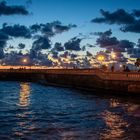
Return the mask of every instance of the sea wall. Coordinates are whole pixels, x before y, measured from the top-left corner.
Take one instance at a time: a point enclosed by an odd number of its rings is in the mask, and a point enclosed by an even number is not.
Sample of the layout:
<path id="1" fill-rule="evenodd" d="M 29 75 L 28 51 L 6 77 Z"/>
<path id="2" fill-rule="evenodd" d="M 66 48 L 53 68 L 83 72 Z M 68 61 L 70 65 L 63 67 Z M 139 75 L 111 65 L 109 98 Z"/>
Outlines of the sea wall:
<path id="1" fill-rule="evenodd" d="M 91 90 L 96 90 L 113 91 L 113 93 L 121 94 L 124 93 L 133 93 L 140 94 L 140 74 L 138 73 L 112 73 L 93 70 L 72 70 L 74 69 L 68 70 L 64 69 L 60 70 L 52 69 L 53 70 L 49 69 L 45 70 L 0 70 L 0 80 L 17 81 L 25 81 L 36 82 L 47 85 L 53 85 L 69 87 L 86 89 Z"/>
<path id="2" fill-rule="evenodd" d="M 82 88 L 92 90 L 92 89 L 101 90 L 114 91 L 114 93 L 120 94 L 129 92 L 132 93 L 140 93 L 140 82 L 136 81 L 130 81 L 112 80 L 106 80 L 102 79 L 99 77 L 95 75 L 79 75 L 59 74 L 46 74 L 42 75 L 42 80 L 41 78 L 42 83 L 46 84 L 47 85 L 55 85 L 71 87 L 78 88 Z"/>

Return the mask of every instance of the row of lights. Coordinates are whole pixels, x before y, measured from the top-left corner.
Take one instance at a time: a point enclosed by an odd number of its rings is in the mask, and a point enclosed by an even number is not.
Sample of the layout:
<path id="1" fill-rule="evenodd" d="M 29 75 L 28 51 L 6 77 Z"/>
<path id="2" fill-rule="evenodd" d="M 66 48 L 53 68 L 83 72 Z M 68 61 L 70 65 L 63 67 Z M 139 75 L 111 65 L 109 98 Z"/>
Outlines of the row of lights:
<path id="1" fill-rule="evenodd" d="M 105 56 L 101 54 L 97 56 L 97 60 L 100 61 L 104 61 L 105 60 Z M 112 59 L 115 59 L 116 58 L 116 54 L 114 53 L 112 53 L 111 56 Z"/>

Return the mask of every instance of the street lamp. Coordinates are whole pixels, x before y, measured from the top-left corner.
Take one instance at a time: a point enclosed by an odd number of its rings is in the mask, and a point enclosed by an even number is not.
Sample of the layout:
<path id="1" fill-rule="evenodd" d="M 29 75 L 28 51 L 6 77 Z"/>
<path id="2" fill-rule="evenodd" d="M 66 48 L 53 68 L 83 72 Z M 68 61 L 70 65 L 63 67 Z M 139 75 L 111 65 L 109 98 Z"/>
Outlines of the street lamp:
<path id="1" fill-rule="evenodd" d="M 26 64 L 28 62 L 27 58 L 23 58 L 22 61 L 23 64 Z"/>
<path id="2" fill-rule="evenodd" d="M 101 54 L 99 54 L 100 55 L 97 55 L 96 59 L 100 62 L 100 66 L 101 68 L 103 64 L 102 64 L 105 59 L 105 56 Z"/>
<path id="3" fill-rule="evenodd" d="M 111 54 L 112 59 L 115 59 L 116 58 L 116 54 L 114 53 Z"/>
<path id="4" fill-rule="evenodd" d="M 105 56 L 103 55 L 98 55 L 97 58 L 98 61 L 102 61 L 101 62 L 105 60 Z"/>

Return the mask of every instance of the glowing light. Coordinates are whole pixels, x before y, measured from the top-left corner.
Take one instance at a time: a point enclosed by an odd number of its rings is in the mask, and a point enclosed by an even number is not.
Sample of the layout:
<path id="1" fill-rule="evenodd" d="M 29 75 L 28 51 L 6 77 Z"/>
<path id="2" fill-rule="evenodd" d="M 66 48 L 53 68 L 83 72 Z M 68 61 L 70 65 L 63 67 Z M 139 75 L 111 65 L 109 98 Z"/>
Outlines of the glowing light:
<path id="1" fill-rule="evenodd" d="M 114 60 L 116 58 L 116 54 L 114 53 L 112 53 L 111 56 Z"/>
<path id="2" fill-rule="evenodd" d="M 97 58 L 98 61 L 104 61 L 105 60 L 105 56 L 101 55 L 98 55 Z"/>
<path id="3" fill-rule="evenodd" d="M 27 58 L 24 58 L 22 61 L 23 63 L 27 63 L 28 62 Z"/>
<path id="4" fill-rule="evenodd" d="M 23 107 L 25 107 L 29 106 L 30 100 L 29 98 L 30 94 L 30 85 L 27 83 L 21 83 L 20 86 L 20 92 L 19 105 Z"/>

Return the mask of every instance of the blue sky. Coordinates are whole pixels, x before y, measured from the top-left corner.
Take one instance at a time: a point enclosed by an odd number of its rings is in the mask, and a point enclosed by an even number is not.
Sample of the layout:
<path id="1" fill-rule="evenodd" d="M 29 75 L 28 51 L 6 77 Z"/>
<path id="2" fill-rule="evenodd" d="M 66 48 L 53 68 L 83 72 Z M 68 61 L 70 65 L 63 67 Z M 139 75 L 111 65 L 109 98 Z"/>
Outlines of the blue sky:
<path id="1" fill-rule="evenodd" d="M 57 35 L 51 39 L 53 44 L 58 41 L 63 43 L 67 41 L 71 38 L 78 35 L 80 33 L 87 35 L 91 32 L 94 32 L 105 31 L 112 28 L 113 36 L 115 36 L 119 39 L 127 39 L 131 41 L 137 42 L 139 35 L 138 33 L 124 33 L 120 31 L 118 26 L 114 25 L 101 24 L 93 23 L 90 22 L 93 18 L 98 17 L 101 15 L 99 11 L 102 9 L 112 12 L 118 9 L 124 9 L 129 12 L 134 9 L 139 9 L 140 1 L 138 0 L 7 0 L 7 4 L 10 5 L 24 5 L 30 13 L 29 15 L 25 16 L 11 15 L 13 16 L 1 16 L 1 25 L 6 22 L 10 25 L 17 24 L 19 24 L 29 26 L 36 23 L 44 23 L 51 22 L 55 20 L 58 20 L 65 24 L 76 24 L 78 28 L 74 28 L 67 32 Z M 16 45 L 20 42 L 24 42 L 25 43 L 27 47 L 31 47 L 32 43 L 32 40 L 25 40 L 18 38 L 20 39 L 12 40 L 8 44 L 13 43 L 11 44 Z M 90 43 L 95 45 L 96 37 L 97 36 L 93 36 L 92 39 L 86 39 L 82 41 L 82 44 Z"/>
<path id="2" fill-rule="evenodd" d="M 122 8 L 129 11 L 133 9 L 139 9 L 140 1 L 138 0 L 32 0 L 32 4 L 27 5 L 26 0 L 7 0 L 8 4 L 13 5 L 26 5 L 26 6 L 30 13 L 32 13 L 31 15 L 25 16 L 5 16 L 1 17 L 1 24 L 4 22 L 16 24 L 19 23 L 19 24 L 30 25 L 36 23 L 43 23 L 50 22 L 56 20 L 58 20 L 62 22 L 67 24 L 71 23 L 75 24 L 79 26 L 79 32 L 88 32 L 92 30 L 94 33 L 94 31 L 107 30 L 112 27 L 102 24 L 103 25 L 94 24 L 90 23 L 90 20 L 96 17 L 100 16 L 99 10 L 102 9 L 112 11 L 116 11 L 114 10 Z M 117 28 L 113 27 L 113 28 L 116 33 Z"/>

